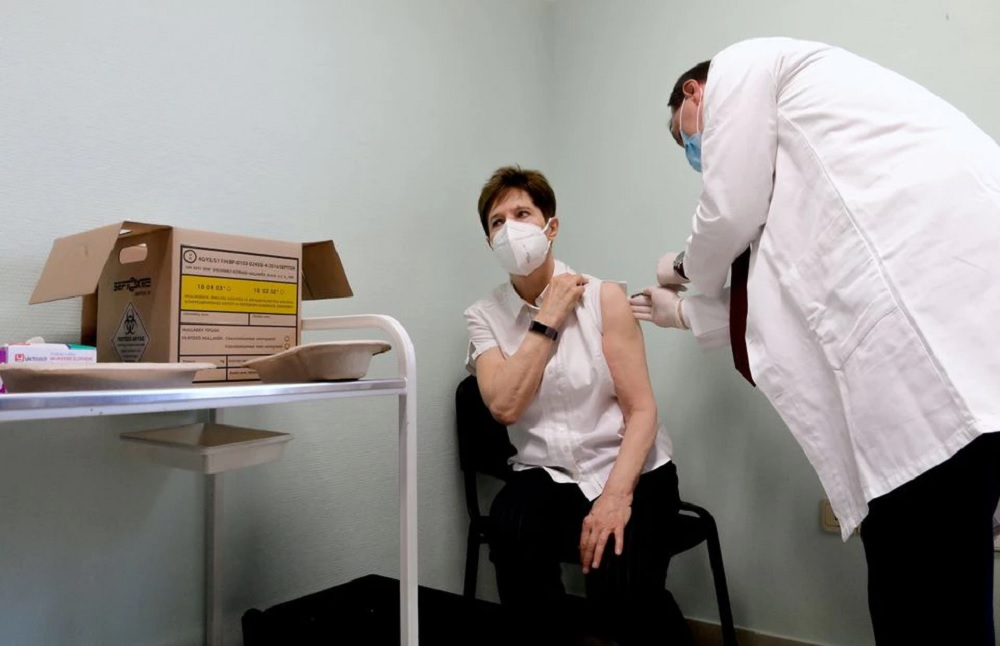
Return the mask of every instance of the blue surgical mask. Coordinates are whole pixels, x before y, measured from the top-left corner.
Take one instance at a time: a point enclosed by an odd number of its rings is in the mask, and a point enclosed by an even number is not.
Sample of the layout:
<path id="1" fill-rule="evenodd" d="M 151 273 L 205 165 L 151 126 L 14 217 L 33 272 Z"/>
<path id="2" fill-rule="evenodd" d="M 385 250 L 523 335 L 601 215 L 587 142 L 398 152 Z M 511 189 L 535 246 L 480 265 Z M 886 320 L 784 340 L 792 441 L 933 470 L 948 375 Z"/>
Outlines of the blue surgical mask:
<path id="1" fill-rule="evenodd" d="M 701 157 L 701 145 L 702 133 L 698 132 L 693 135 L 689 136 L 681 132 L 680 134 L 685 150 L 686 157 L 689 163 L 694 170 L 700 173 L 702 172 Z"/>
<path id="2" fill-rule="evenodd" d="M 680 124 L 678 124 L 678 131 L 685 149 L 686 158 L 693 169 L 697 172 L 702 173 L 702 161 L 701 163 L 702 150 L 701 146 L 702 140 L 702 133 L 700 129 L 692 135 L 685 134 Z M 682 113 L 683 103 L 678 110 L 678 119 Z M 700 122 L 700 110 L 697 110 L 698 118 L 698 122 Z"/>

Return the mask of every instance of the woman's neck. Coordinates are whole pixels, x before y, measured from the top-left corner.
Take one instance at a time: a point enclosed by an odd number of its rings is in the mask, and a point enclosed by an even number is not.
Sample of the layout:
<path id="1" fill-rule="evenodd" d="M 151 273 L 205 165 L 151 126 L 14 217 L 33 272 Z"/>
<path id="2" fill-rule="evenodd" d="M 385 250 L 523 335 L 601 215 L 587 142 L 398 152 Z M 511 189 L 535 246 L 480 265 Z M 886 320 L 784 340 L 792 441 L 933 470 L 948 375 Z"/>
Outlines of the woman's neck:
<path id="1" fill-rule="evenodd" d="M 522 299 L 531 305 L 535 305 L 538 298 L 548 285 L 552 278 L 554 273 L 554 258 L 551 252 L 550 252 L 541 266 L 526 276 L 521 276 L 511 275 L 511 281 L 515 290 Z"/>

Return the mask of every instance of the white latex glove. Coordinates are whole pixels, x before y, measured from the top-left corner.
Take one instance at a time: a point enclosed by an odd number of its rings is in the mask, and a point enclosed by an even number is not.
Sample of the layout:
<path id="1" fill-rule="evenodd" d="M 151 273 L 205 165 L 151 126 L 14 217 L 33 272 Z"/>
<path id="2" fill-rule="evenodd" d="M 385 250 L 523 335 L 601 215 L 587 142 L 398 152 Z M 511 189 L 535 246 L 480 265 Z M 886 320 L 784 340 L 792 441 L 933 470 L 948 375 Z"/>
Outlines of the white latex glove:
<path id="1" fill-rule="evenodd" d="M 688 283 L 688 279 L 681 277 L 674 269 L 673 264 L 679 252 L 669 252 L 658 261 L 656 274 L 658 284 L 662 286 L 680 285 Z"/>
<path id="2" fill-rule="evenodd" d="M 651 321 L 657 326 L 666 328 L 689 329 L 689 325 L 684 318 L 682 307 L 683 300 L 677 291 L 684 288 L 672 288 L 657 286 L 652 286 L 631 297 L 629 301 L 634 317 L 640 321 Z"/>

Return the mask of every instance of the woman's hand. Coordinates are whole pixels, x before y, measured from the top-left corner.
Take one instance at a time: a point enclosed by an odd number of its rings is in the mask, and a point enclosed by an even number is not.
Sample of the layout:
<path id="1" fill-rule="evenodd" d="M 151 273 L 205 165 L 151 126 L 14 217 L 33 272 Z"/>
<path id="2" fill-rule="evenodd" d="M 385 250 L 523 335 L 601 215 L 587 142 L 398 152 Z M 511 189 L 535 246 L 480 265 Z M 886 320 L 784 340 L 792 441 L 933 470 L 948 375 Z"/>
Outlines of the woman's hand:
<path id="1" fill-rule="evenodd" d="M 548 285 L 544 300 L 536 319 L 541 323 L 560 330 L 569 315 L 581 301 L 588 279 L 582 275 L 568 273 L 554 276 Z"/>
<path id="2" fill-rule="evenodd" d="M 632 494 L 614 494 L 605 492 L 597 499 L 583 522 L 579 548 L 583 573 L 588 574 L 591 568 L 599 568 L 609 537 L 613 536 L 615 554 L 621 556 L 624 543 L 624 529 L 630 518 Z"/>

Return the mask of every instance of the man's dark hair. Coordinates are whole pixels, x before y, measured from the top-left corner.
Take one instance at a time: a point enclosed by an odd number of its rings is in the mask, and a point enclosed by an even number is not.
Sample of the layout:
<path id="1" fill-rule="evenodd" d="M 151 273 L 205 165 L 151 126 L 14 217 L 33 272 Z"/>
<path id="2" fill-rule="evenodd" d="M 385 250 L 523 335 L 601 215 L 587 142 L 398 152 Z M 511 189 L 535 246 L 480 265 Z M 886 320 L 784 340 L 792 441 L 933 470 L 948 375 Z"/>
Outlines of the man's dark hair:
<path id="1" fill-rule="evenodd" d="M 497 201 L 501 200 L 512 190 L 519 189 L 528 194 L 534 204 L 542 213 L 546 223 L 554 216 L 556 211 L 556 200 L 554 192 L 543 174 L 534 170 L 523 170 L 518 166 L 507 166 L 497 169 L 483 187 L 478 204 L 478 209 L 484 233 L 489 237 L 489 230 L 488 219 L 490 211 Z"/>
<path id="2" fill-rule="evenodd" d="M 690 80 L 695 80 L 703 85 L 707 80 L 711 59 L 698 64 L 680 76 L 675 85 L 669 98 L 668 105 L 672 112 L 680 107 L 684 99 L 683 85 Z"/>

